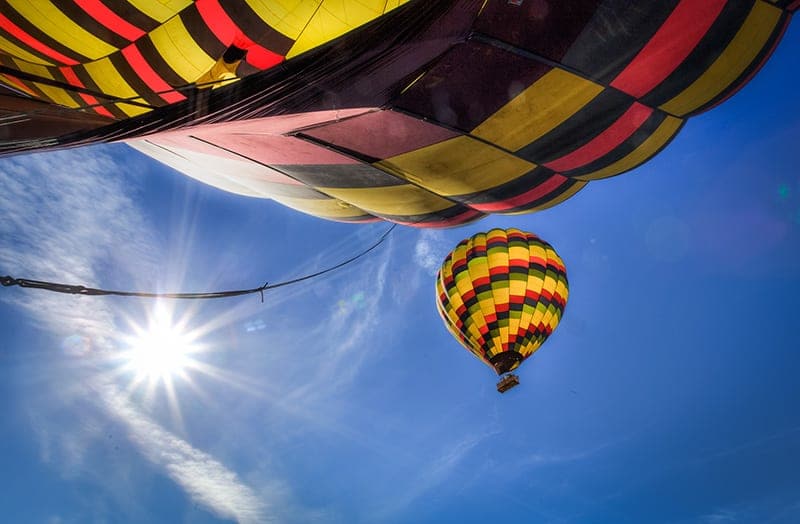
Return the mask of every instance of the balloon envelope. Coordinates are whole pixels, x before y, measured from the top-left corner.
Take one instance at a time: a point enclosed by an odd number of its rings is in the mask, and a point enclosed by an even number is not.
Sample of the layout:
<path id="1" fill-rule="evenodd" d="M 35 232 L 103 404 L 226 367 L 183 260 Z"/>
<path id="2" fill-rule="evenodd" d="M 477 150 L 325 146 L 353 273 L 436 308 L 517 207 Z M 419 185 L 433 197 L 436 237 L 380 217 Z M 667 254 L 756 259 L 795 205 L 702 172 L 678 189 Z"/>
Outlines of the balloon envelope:
<path id="1" fill-rule="evenodd" d="M 7 2 L 0 17 L 0 152 L 15 152 L 121 140 L 178 171 L 226 191 L 273 200 L 305 213 L 339 221 L 364 222 L 382 219 L 419 227 L 442 227 L 463 224 L 491 213 L 528 213 L 564 202 L 590 182 L 632 170 L 655 155 L 675 137 L 687 118 L 718 105 L 744 86 L 768 59 L 800 3 L 795 0 L 576 0 L 565 1 L 449 0 L 286 0 L 281 2 L 246 0 L 202 0 L 77 2 L 56 0 L 45 2 Z"/>
<path id="2" fill-rule="evenodd" d="M 448 330 L 469 351 L 500 374 L 513 370 L 541 346 L 557 326 L 562 316 L 568 297 L 568 282 L 564 264 L 551 245 L 532 234 L 511 228 L 507 229 L 493 229 L 485 233 L 479 233 L 460 242 L 444 260 L 436 279 L 437 308 Z"/>

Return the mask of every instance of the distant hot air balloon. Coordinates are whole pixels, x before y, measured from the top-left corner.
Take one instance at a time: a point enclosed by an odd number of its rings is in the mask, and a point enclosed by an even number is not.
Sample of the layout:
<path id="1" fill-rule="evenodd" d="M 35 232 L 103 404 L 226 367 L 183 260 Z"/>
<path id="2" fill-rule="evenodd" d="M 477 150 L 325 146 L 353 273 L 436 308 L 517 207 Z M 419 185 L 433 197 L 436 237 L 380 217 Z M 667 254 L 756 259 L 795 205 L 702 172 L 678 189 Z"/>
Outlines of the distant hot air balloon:
<path id="1" fill-rule="evenodd" d="M 271 199 L 307 214 L 340 221 L 367 222 L 381 219 L 421 227 L 445 227 L 466 223 L 491 213 L 528 213 L 561 203 L 592 181 L 627 172 L 652 158 L 674 138 L 687 118 L 717 106 L 745 85 L 768 59 L 800 4 L 798 0 L 322 0 L 84 0 L 9 0 L 0 7 L 0 155 L 121 140 L 176 170 L 221 189 L 243 195 Z"/>
<path id="2" fill-rule="evenodd" d="M 532 234 L 511 228 L 480 233 L 461 241 L 445 259 L 436 279 L 437 308 L 448 330 L 463 346 L 501 376 L 515 369 L 541 346 L 557 326 L 562 316 L 568 297 L 568 283 L 564 264 L 551 245 Z M 508 374 L 496 385 L 501 393 L 520 382 L 514 374 Z"/>

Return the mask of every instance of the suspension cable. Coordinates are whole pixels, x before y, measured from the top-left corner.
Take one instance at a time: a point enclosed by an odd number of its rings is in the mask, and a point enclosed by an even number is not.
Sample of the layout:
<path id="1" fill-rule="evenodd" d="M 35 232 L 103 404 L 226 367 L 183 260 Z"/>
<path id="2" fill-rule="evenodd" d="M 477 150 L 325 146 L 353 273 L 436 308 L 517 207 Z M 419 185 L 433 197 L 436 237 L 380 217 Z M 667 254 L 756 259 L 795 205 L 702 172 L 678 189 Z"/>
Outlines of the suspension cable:
<path id="1" fill-rule="evenodd" d="M 266 282 L 261 286 L 255 288 L 212 292 L 190 293 L 161 293 L 99 289 L 78 285 L 73 285 L 6 276 L 0 276 L 0 284 L 5 287 L 16 286 L 27 288 L 41 289 L 58 293 L 94 296 L 117 296 L 151 298 L 184 299 L 212 299 L 238 296 L 259 293 L 263 304 L 264 299 L 263 292 L 269 290 L 297 283 L 324 275 L 351 263 L 368 254 L 382 244 L 392 231 L 396 228 L 397 224 L 393 224 L 389 229 L 380 236 L 376 242 L 363 251 L 337 264 L 320 271 L 297 278 L 273 284 Z"/>

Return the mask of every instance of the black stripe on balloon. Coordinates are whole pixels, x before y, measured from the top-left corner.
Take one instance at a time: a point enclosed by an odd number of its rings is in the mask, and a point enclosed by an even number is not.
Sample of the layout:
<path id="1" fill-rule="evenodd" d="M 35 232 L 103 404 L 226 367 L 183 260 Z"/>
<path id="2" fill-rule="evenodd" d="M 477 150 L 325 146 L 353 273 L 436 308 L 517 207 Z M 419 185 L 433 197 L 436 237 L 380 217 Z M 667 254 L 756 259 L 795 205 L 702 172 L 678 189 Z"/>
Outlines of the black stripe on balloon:
<path id="1" fill-rule="evenodd" d="M 31 47 L 24 41 L 19 39 L 7 31 L 0 29 L 0 35 L 1 35 L 15 45 L 23 49 L 47 63 L 58 63 L 58 61 L 43 53 Z M 4 59 L 3 64 L 14 69 L 19 70 L 19 66 L 15 63 L 7 64 Z M 10 56 L 0 52 L 0 58 L 11 60 Z"/>
<path id="2" fill-rule="evenodd" d="M 484 204 L 507 200 L 529 191 L 533 188 L 545 182 L 554 175 L 553 171 L 538 165 L 537 167 L 514 179 L 497 186 L 485 190 L 453 197 L 451 197 L 467 204 Z"/>
<path id="3" fill-rule="evenodd" d="M 110 30 L 99 22 L 80 7 L 77 2 L 71 1 L 58 2 L 58 9 L 62 11 L 69 18 L 83 29 L 97 38 L 118 49 L 125 47 L 130 43 L 127 39 Z"/>
<path id="4" fill-rule="evenodd" d="M 331 143 L 311 135 L 300 132 L 292 135 L 296 138 L 302 140 L 312 143 L 315 145 L 329 149 L 358 160 L 364 163 L 372 164 L 381 160 L 382 159 L 368 155 L 367 155 L 362 152 L 345 147 L 338 144 Z"/>
<path id="5" fill-rule="evenodd" d="M 179 17 L 187 31 L 198 46 L 209 56 L 216 61 L 221 58 L 228 47 L 225 43 L 221 42 L 206 24 L 199 12 L 195 3 L 181 10 Z"/>
<path id="6" fill-rule="evenodd" d="M 54 103 L 56 102 L 34 83 L 34 82 L 22 79 L 14 75 L 9 75 L 14 77 L 29 89 L 35 94 L 37 98 L 44 100 L 50 100 Z"/>
<path id="7" fill-rule="evenodd" d="M 432 227 L 448 227 L 454 225 L 459 225 L 468 223 L 483 217 L 484 214 L 460 205 L 453 205 L 453 206 L 434 212 L 415 215 L 402 215 L 380 214 L 369 210 L 365 210 L 375 215 L 390 221 L 403 223 L 419 227 L 429 226 Z"/>
<path id="8" fill-rule="evenodd" d="M 278 170 L 307 185 L 320 188 L 340 188 L 344 189 L 388 187 L 395 186 L 410 185 L 407 181 L 367 164 L 359 163 L 357 164 L 328 164 L 310 165 L 296 164 L 288 165 L 284 164 L 273 166 Z"/>
<path id="9" fill-rule="evenodd" d="M 148 33 L 161 25 L 162 23 L 150 17 L 138 9 L 128 1 L 123 1 L 119 2 L 116 1 L 112 2 L 103 2 L 105 6 L 127 22 L 143 31 L 143 32 Z"/>
<path id="10" fill-rule="evenodd" d="M 631 136 L 611 151 L 597 159 L 576 169 L 562 172 L 563 176 L 576 177 L 592 173 L 598 171 L 607 167 L 622 159 L 634 151 L 655 132 L 667 117 L 666 113 L 656 110 L 644 122 Z M 670 139 L 666 141 L 664 145 L 656 151 L 636 165 L 629 168 L 632 169 L 644 162 L 659 151 L 671 141 L 677 133 L 677 130 Z"/>
<path id="11" fill-rule="evenodd" d="M 634 101 L 633 97 L 614 89 L 605 89 L 596 97 L 562 123 L 539 139 L 516 152 L 518 156 L 537 164 L 545 164 L 568 154 L 589 142 L 612 125 L 630 108 Z"/>
<path id="12" fill-rule="evenodd" d="M 113 102 L 116 98 L 112 95 L 103 93 L 103 91 L 95 82 L 83 65 L 72 66 L 72 70 L 86 89 L 94 93 L 99 93 L 95 97 L 100 105 L 106 109 L 116 118 L 122 120 L 130 118 L 128 114 L 123 111 Z M 100 96 L 99 94 L 104 94 L 108 96 Z"/>
<path id="13" fill-rule="evenodd" d="M 351 217 L 343 216 L 332 217 L 329 219 L 338 222 L 357 223 L 363 223 L 374 222 L 378 218 L 374 216 L 367 213 L 357 216 L 349 216 Z"/>
<path id="14" fill-rule="evenodd" d="M 308 186 L 283 183 L 268 183 L 268 190 L 270 194 L 274 194 L 277 197 L 283 197 L 296 199 L 315 200 L 330 200 L 333 198 Z"/>
<path id="15" fill-rule="evenodd" d="M 628 0 L 606 0 L 598 6 L 591 19 L 562 60 L 564 64 L 603 84 L 609 84 L 633 59 L 650 40 L 674 9 L 680 0 L 660 0 L 656 2 L 632 2 Z"/>
<path id="16" fill-rule="evenodd" d="M 511 272 L 511 268 L 509 268 L 509 273 L 504 272 L 500 273 L 491 274 L 489 278 L 491 282 L 495 283 L 498 282 L 504 282 L 509 280 L 508 274 Z M 527 271 L 523 271 L 522 273 L 527 274 Z M 517 267 L 513 269 L 518 269 Z"/>
<path id="17" fill-rule="evenodd" d="M 703 75 L 707 70 L 725 50 L 740 28 L 752 9 L 756 0 L 743 0 L 734 2 L 728 1 L 717 18 L 695 48 L 683 62 L 663 81 L 641 99 L 643 103 L 652 107 L 658 107 L 681 93 Z"/>
<path id="18" fill-rule="evenodd" d="M 53 76 L 53 80 L 67 86 L 71 85 L 60 69 L 56 67 L 48 68 L 48 72 Z M 76 103 L 78 107 L 85 107 L 87 104 L 76 91 L 66 88 L 58 89 L 67 95 Z"/>
<path id="19" fill-rule="evenodd" d="M 742 88 L 752 76 L 756 74 L 765 64 L 771 55 L 788 25 L 791 16 L 786 12 L 784 12 L 771 35 L 756 57 L 739 77 L 735 80 L 721 93 L 705 104 L 690 112 L 685 116 L 689 117 L 697 115 L 721 103 L 728 98 L 732 96 Z"/>
<path id="20" fill-rule="evenodd" d="M 500 214 L 507 213 L 515 213 L 522 212 L 533 209 L 546 204 L 556 199 L 575 185 L 582 182 L 572 179 L 566 178 L 564 182 L 552 191 L 543 196 L 523 205 L 516 206 L 510 209 L 501 211 Z"/>
<path id="21" fill-rule="evenodd" d="M 46 100 L 51 100 L 42 91 L 31 82 L 21 77 L 21 75 L 13 74 L 11 71 L 19 71 L 19 67 L 10 56 L 0 53 L 0 66 L 6 67 L 9 71 L 3 71 L 4 74 L 9 77 L 13 77 L 22 84 L 35 93 L 36 97 Z M 14 82 L 9 80 L 10 86 L 14 89 L 19 89 Z M 6 38 L 11 38 L 11 35 L 6 34 Z"/>
<path id="22" fill-rule="evenodd" d="M 149 87 L 141 78 L 124 57 L 121 52 L 112 53 L 108 58 L 123 78 L 133 89 L 141 98 L 136 101 L 142 102 L 143 101 L 153 106 L 162 106 L 167 103 Z"/>
<path id="23" fill-rule="evenodd" d="M 147 62 L 167 84 L 173 87 L 178 87 L 187 84 L 187 80 L 184 80 L 178 73 L 174 71 L 164 59 L 156 48 L 148 35 L 138 39 L 135 44 L 137 49 Z"/>
<path id="24" fill-rule="evenodd" d="M 240 1 L 233 6 L 232 3 L 227 4 L 221 3 L 223 8 L 231 19 L 244 33 L 248 38 L 254 41 L 271 51 L 280 55 L 285 56 L 294 43 L 294 40 L 279 32 L 270 26 L 256 13 L 250 8 L 246 2 Z"/>
<path id="25" fill-rule="evenodd" d="M 80 63 L 90 61 L 89 58 L 62 44 L 57 40 L 52 38 L 41 30 L 27 19 L 12 8 L 10 8 L 6 5 L 2 10 L 2 14 L 12 22 L 32 37 L 53 50 Z M 33 53 L 41 56 L 49 62 L 60 63 L 58 60 L 47 55 L 41 55 L 38 53 Z M 27 50 L 31 47 L 26 43 L 22 43 L 21 47 Z"/>

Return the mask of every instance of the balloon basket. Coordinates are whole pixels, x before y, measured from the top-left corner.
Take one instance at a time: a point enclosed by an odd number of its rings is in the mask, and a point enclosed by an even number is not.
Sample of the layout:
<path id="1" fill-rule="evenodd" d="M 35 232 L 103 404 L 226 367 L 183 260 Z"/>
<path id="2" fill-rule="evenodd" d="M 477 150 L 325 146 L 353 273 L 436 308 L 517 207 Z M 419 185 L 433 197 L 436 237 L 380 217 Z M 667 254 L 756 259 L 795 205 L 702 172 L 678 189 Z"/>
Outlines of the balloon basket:
<path id="1" fill-rule="evenodd" d="M 516 386 L 519 384 L 519 379 L 517 375 L 512 374 L 508 374 L 501 379 L 497 384 L 497 390 L 499 393 L 503 393 Z"/>

